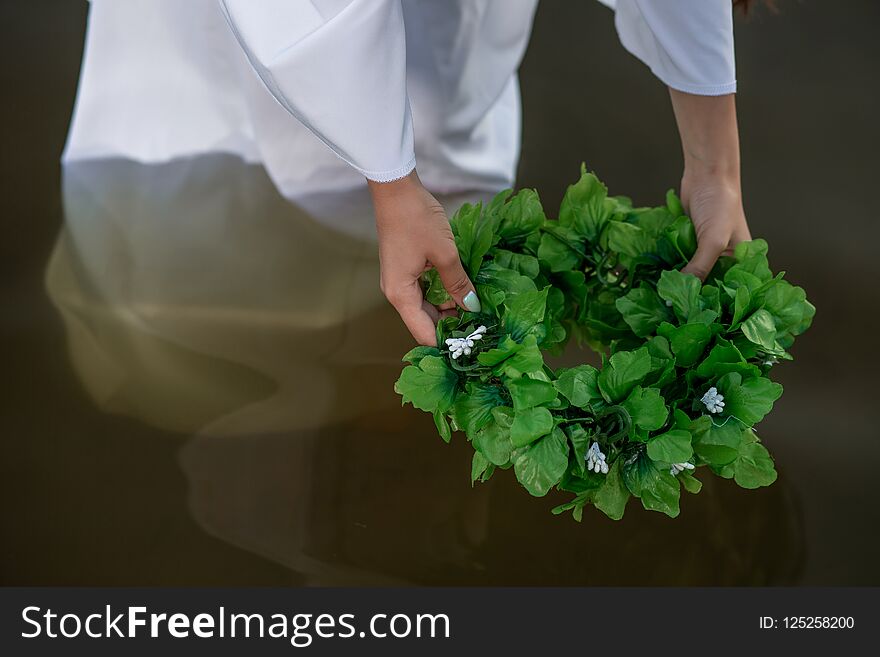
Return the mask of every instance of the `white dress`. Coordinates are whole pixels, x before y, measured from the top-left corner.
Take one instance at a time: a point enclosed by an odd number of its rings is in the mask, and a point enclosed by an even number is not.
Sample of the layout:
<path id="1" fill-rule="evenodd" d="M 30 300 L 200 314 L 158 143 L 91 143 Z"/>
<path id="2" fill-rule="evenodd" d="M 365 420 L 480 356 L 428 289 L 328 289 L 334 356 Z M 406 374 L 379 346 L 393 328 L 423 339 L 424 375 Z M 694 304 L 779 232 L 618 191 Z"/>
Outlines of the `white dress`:
<path id="1" fill-rule="evenodd" d="M 67 161 L 118 156 L 142 162 L 161 162 L 215 151 L 227 152 L 264 165 L 281 192 L 288 197 L 362 187 L 366 178 L 384 182 L 404 176 L 416 166 L 425 185 L 436 193 L 511 187 L 520 149 L 520 104 L 516 73 L 527 44 L 537 0 L 126 0 L 92 0 L 79 91 L 64 157 Z M 623 46 L 643 61 L 668 86 L 694 94 L 719 95 L 736 91 L 731 0 L 601 0 L 616 10 L 615 24 Z"/>

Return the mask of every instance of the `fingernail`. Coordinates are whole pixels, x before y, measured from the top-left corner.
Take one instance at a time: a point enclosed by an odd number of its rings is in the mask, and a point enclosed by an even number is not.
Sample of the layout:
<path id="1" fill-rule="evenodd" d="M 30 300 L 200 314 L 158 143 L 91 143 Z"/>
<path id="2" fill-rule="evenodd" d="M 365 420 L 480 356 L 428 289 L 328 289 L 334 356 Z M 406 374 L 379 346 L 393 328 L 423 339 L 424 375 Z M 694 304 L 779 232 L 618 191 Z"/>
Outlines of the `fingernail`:
<path id="1" fill-rule="evenodd" d="M 463 299 L 463 304 L 465 308 L 469 311 L 474 312 L 481 312 L 481 304 L 478 297 L 474 291 L 470 291 Z"/>

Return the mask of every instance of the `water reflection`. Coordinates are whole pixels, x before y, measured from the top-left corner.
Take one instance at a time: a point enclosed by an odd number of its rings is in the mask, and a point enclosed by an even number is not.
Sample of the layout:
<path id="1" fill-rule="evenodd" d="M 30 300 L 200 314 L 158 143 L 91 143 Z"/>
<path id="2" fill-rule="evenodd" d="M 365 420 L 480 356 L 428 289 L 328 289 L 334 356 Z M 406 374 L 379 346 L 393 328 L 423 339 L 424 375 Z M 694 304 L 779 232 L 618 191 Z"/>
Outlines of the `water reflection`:
<path id="1" fill-rule="evenodd" d="M 555 500 L 529 498 L 505 472 L 474 490 L 468 483 L 470 449 L 460 435 L 447 447 L 436 437 L 430 416 L 401 406 L 391 387 L 410 339 L 377 290 L 378 268 L 368 201 L 363 189 L 347 195 L 284 200 L 260 168 L 223 155 L 149 166 L 122 161 L 68 163 L 64 172 L 65 225 L 46 274 L 50 296 L 64 319 L 74 369 L 98 407 L 181 435 L 180 465 L 189 483 L 189 511 L 205 532 L 293 569 L 308 583 L 677 584 L 791 583 L 799 571 L 802 554 L 798 516 L 784 482 L 762 491 L 742 491 L 727 482 L 706 481 L 702 495 L 685 499 L 683 515 L 675 521 L 631 507 L 620 524 L 588 513 L 583 525 L 548 513 Z M 452 207 L 464 199 L 444 199 Z"/>

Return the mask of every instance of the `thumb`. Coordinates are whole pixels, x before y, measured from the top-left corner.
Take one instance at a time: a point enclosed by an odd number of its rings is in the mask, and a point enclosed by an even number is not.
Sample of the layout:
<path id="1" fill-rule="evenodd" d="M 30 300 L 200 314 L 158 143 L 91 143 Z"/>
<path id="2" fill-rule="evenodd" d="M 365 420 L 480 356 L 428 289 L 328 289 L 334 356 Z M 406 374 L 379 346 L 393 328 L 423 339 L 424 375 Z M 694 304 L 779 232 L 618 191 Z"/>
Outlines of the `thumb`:
<path id="1" fill-rule="evenodd" d="M 719 257 L 726 248 L 727 243 L 710 235 L 705 235 L 702 239 L 698 240 L 698 244 L 696 252 L 690 261 L 681 271 L 687 273 L 697 276 L 700 280 L 704 281 L 714 266 Z"/>
<path id="2" fill-rule="evenodd" d="M 458 305 L 473 313 L 481 311 L 481 305 L 473 284 L 464 269 L 454 242 L 450 241 L 449 246 L 444 247 L 432 261 L 437 270 L 445 289 L 454 299 Z"/>

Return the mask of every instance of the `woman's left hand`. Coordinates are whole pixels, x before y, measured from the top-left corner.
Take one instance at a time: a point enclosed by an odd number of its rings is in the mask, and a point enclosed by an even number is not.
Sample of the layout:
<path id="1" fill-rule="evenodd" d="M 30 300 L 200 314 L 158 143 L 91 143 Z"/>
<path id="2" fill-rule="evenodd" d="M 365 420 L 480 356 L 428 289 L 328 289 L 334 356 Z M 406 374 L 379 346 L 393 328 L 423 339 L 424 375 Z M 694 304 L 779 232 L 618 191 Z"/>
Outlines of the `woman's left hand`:
<path id="1" fill-rule="evenodd" d="M 681 187 L 682 203 L 694 223 L 698 245 L 695 255 L 682 270 L 705 280 L 720 255 L 730 251 L 740 242 L 751 239 L 743 208 L 740 180 L 739 139 L 734 95 L 701 96 L 670 89 L 670 94 L 681 139 L 685 166 Z"/>

